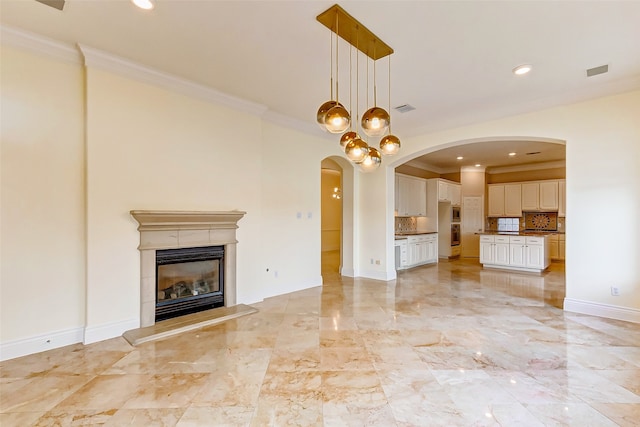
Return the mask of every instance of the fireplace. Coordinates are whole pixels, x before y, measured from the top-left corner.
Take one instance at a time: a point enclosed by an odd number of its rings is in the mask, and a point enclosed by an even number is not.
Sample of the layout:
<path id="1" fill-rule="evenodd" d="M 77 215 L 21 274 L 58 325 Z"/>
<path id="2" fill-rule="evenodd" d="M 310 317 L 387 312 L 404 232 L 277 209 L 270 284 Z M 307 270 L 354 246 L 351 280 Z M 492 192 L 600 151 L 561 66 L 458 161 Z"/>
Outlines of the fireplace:
<path id="1" fill-rule="evenodd" d="M 155 320 L 159 321 L 212 308 L 224 306 L 224 246 L 212 246 L 208 247 L 201 247 L 160 250 L 156 251 L 156 290 L 157 296 L 155 312 Z"/>
<path id="2" fill-rule="evenodd" d="M 193 304 L 202 305 L 198 310 L 213 307 L 231 307 L 236 305 L 236 258 L 237 242 L 236 237 L 237 223 L 246 213 L 241 211 L 158 211 L 136 210 L 131 212 L 132 217 L 139 223 L 140 241 L 138 248 L 140 252 L 140 325 L 142 329 L 166 318 L 165 307 L 179 303 L 175 311 L 170 316 L 179 316 L 191 312 Z M 177 271 L 169 272 L 170 280 L 158 279 L 158 273 L 165 274 L 163 265 L 176 264 Z M 202 270 L 199 261 L 212 261 L 206 269 Z M 196 262 L 195 266 L 187 267 L 190 262 Z M 189 253 L 186 261 L 180 257 Z M 157 313 L 158 306 L 162 307 L 162 313 Z M 203 291 L 206 297 L 199 297 Z M 188 260 L 189 257 L 201 258 Z"/>

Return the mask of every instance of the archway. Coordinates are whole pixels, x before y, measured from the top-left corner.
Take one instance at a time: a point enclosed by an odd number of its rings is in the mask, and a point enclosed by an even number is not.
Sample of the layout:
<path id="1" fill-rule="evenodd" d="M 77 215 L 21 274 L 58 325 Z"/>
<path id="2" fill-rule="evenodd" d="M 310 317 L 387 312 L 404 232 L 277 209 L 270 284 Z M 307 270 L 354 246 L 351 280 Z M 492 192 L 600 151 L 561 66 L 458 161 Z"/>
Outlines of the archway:
<path id="1" fill-rule="evenodd" d="M 396 159 L 387 166 L 387 187 L 391 195 L 395 194 L 394 181 L 394 176 L 397 167 L 403 165 L 416 158 L 438 152 L 445 152 L 454 147 L 485 144 L 488 148 L 490 143 L 503 143 L 510 142 L 524 145 L 528 142 L 532 142 L 548 144 L 566 145 L 566 141 L 554 138 L 523 136 L 506 136 L 474 138 L 441 143 L 426 147 L 409 153 L 402 157 Z M 532 181 L 550 179 L 554 179 L 558 177 L 552 176 L 545 177 L 540 163 L 532 169 L 538 169 L 533 173 L 520 173 L 505 167 L 499 172 L 501 181 L 496 179 L 495 171 L 476 173 L 480 179 L 474 181 L 472 186 L 466 186 L 463 180 L 464 174 L 460 168 L 457 178 L 453 180 L 462 184 L 463 191 L 462 196 L 481 196 L 483 209 L 487 202 L 487 196 L 485 192 L 487 185 L 505 182 Z M 387 215 L 391 219 L 390 224 L 394 224 L 394 207 L 393 203 L 394 197 L 389 197 L 387 205 Z M 387 258 L 390 263 L 393 258 L 393 237 L 391 237 L 387 246 Z M 476 229 L 466 235 L 468 248 L 473 246 L 472 239 L 468 239 L 469 234 L 477 239 Z M 448 176 L 434 174 L 422 176 L 414 175 L 424 178 L 431 178 L 435 177 L 453 179 Z M 562 180 L 566 178 L 566 163 L 562 161 Z M 488 223 L 486 211 L 482 215 L 484 224 Z M 473 257 L 474 250 L 466 251 L 466 256 Z M 562 217 L 562 231 L 564 231 L 564 222 L 566 218 Z M 389 235 L 393 235 L 395 230 L 389 230 Z M 421 146 L 413 141 L 414 147 Z M 465 245 L 463 241 L 463 254 Z M 561 245 L 564 246 L 564 238 Z M 524 223 L 524 216 L 521 222 Z M 465 195 L 465 187 L 467 191 Z M 463 240 L 465 236 L 463 232 Z"/>
<path id="2" fill-rule="evenodd" d="M 325 275 L 337 274 L 347 276 L 354 276 L 354 222 L 353 218 L 354 206 L 354 168 L 346 159 L 336 156 L 331 156 L 321 161 L 321 271 L 324 279 Z"/>

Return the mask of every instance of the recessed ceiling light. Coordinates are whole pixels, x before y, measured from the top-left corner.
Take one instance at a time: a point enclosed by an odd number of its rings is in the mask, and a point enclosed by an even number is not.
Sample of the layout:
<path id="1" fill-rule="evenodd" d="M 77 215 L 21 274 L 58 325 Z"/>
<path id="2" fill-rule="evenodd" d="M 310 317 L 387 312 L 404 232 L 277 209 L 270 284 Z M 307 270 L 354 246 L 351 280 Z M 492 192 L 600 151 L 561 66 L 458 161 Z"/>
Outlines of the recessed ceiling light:
<path id="1" fill-rule="evenodd" d="M 151 0 L 132 0 L 133 3 L 138 7 L 142 9 L 149 10 L 153 9 L 154 5 Z"/>
<path id="2" fill-rule="evenodd" d="M 512 70 L 514 74 L 519 75 L 523 75 L 531 71 L 532 67 L 532 66 L 528 64 L 524 64 L 516 67 Z"/>
<path id="3" fill-rule="evenodd" d="M 475 164 L 475 167 L 479 167 L 482 165 L 480 164 Z"/>
<path id="4" fill-rule="evenodd" d="M 464 159 L 463 158 L 463 156 L 459 156 L 455 159 L 460 160 Z"/>
<path id="5" fill-rule="evenodd" d="M 515 152 L 511 152 L 507 155 L 512 156 L 516 156 L 516 153 Z"/>

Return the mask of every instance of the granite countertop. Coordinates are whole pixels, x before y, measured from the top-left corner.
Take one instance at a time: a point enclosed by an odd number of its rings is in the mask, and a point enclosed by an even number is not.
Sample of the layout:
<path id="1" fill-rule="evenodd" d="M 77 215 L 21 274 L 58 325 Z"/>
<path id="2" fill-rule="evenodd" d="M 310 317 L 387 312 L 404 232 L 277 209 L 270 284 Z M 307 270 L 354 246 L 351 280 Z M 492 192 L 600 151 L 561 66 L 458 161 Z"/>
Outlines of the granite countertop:
<path id="1" fill-rule="evenodd" d="M 409 236 L 424 235 L 433 234 L 437 234 L 437 231 L 429 231 L 427 232 L 399 232 L 395 233 L 395 236 L 396 240 L 406 239 Z"/>
<path id="2" fill-rule="evenodd" d="M 556 231 L 548 231 L 526 230 L 521 231 L 487 231 L 474 233 L 480 235 L 502 235 L 525 236 L 540 236 L 560 234 L 565 234 L 564 232 Z"/>

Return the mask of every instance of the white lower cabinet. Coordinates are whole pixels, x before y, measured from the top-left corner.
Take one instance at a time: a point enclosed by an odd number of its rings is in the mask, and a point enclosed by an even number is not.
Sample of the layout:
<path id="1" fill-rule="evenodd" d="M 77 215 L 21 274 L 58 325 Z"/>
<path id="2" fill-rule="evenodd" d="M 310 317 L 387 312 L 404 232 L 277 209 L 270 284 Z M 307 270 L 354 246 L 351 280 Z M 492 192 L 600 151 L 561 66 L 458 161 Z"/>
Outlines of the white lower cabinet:
<path id="1" fill-rule="evenodd" d="M 505 265 L 509 265 L 509 236 L 480 236 L 480 261 L 482 264 Z"/>
<path id="2" fill-rule="evenodd" d="M 438 262 L 438 237 L 437 233 L 432 233 L 432 234 L 408 236 L 406 245 L 407 255 L 407 261 L 406 265 L 400 264 L 399 269 L 414 267 L 420 265 Z"/>
<path id="3" fill-rule="evenodd" d="M 480 258 L 480 262 L 485 266 L 525 271 L 538 272 L 542 271 L 548 267 L 550 262 L 549 245 L 549 236 L 512 236 L 490 235 L 480 235 L 480 241 L 481 251 Z"/>

